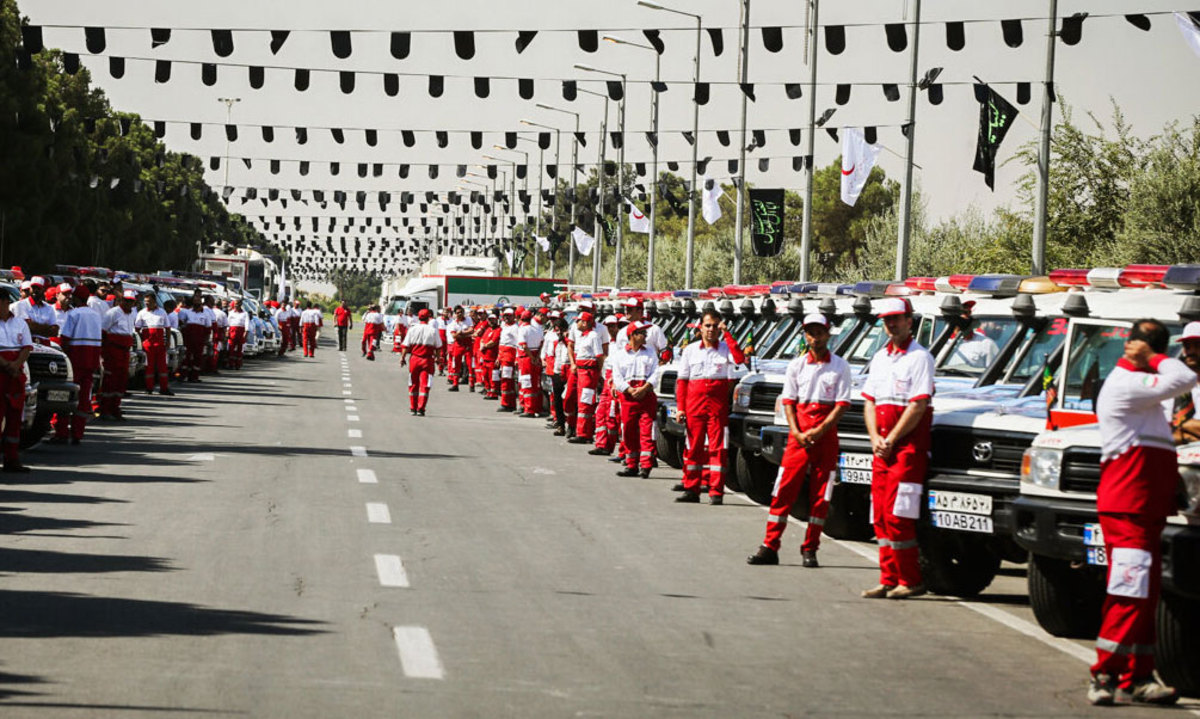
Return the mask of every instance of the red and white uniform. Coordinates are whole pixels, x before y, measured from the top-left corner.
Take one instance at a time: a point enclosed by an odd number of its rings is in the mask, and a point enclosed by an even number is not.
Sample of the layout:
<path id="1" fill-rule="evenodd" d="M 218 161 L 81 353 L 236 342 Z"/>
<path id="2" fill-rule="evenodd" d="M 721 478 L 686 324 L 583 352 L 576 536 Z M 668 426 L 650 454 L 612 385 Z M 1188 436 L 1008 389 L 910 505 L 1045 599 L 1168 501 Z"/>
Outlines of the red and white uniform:
<path id="1" fill-rule="evenodd" d="M 79 386 L 78 402 L 74 414 L 56 413 L 52 420 L 56 437 L 82 439 L 86 425 L 92 414 L 95 375 L 101 366 L 101 347 L 102 339 L 101 318 L 87 306 L 69 310 L 60 334 L 63 341 L 63 348 L 71 362 L 75 381 Z"/>
<path id="2" fill-rule="evenodd" d="M 45 302 L 38 303 L 31 296 L 11 305 L 11 312 L 20 319 L 29 322 L 55 326 L 57 318 L 53 305 Z M 48 338 L 40 333 L 35 333 L 31 331 L 32 341 L 41 344 L 48 344 Z"/>
<path id="3" fill-rule="evenodd" d="M 134 341 L 134 326 L 136 314 L 131 310 L 127 312 L 119 306 L 109 310 L 101 323 L 102 337 L 101 359 L 103 368 L 100 393 L 99 394 L 101 415 L 121 417 L 121 400 L 128 386 L 130 354 Z"/>
<path id="4" fill-rule="evenodd" d="M 627 450 L 624 462 L 629 469 L 648 469 L 652 467 L 654 452 L 654 419 L 657 408 L 657 397 L 651 389 L 638 399 L 628 396 L 627 391 L 646 385 L 658 367 L 658 352 L 646 345 L 636 351 L 627 345 L 622 345 L 608 356 L 607 363 L 612 372 L 612 388 L 619 396 L 620 419 L 624 444 Z"/>
<path id="5" fill-rule="evenodd" d="M 438 333 L 442 343 L 436 353 L 436 362 L 438 369 L 441 374 L 445 374 L 447 361 L 448 338 L 446 328 L 447 320 L 440 316 L 436 316 L 429 322 Z"/>
<path id="6" fill-rule="evenodd" d="M 112 305 L 98 295 L 92 294 L 87 300 L 87 307 L 96 312 L 97 316 L 102 319 L 112 307 Z"/>
<path id="7" fill-rule="evenodd" d="M 505 321 L 500 328 L 498 362 L 500 402 L 500 407 L 515 409 L 517 394 L 516 390 L 517 374 L 516 362 L 518 341 L 517 334 L 519 327 L 515 322 L 506 322 L 512 315 L 506 315 Z"/>
<path id="8" fill-rule="evenodd" d="M 607 350 L 608 330 L 601 325 L 582 332 L 577 329 L 573 330 L 574 340 L 573 344 L 577 398 L 576 436 L 591 439 L 594 432 L 595 409 L 598 403 L 597 393 L 601 390 L 601 362 Z"/>
<path id="9" fill-rule="evenodd" d="M 292 332 L 290 320 L 290 308 L 286 306 L 275 309 L 273 315 L 279 328 L 281 341 L 278 356 L 283 356 L 292 342 Z"/>
<path id="10" fill-rule="evenodd" d="M 250 329 L 250 314 L 240 309 L 231 310 L 227 313 L 228 363 L 231 368 L 240 369 L 243 365 L 245 342 Z"/>
<path id="11" fill-rule="evenodd" d="M 301 321 L 303 314 L 298 301 L 293 303 L 293 305 L 289 312 L 289 321 L 291 329 L 291 341 L 290 350 L 295 350 L 298 344 L 303 348 L 302 339 L 302 332 Z"/>
<path id="12" fill-rule="evenodd" d="M 474 326 L 474 322 L 468 317 L 464 316 L 463 320 L 453 319 L 449 320 L 446 325 L 446 334 L 449 344 L 448 353 L 449 367 L 452 385 L 456 387 L 464 380 L 474 384 L 471 378 L 472 366 L 472 337 L 470 333 Z M 469 333 L 464 335 L 460 337 L 460 333 Z"/>
<path id="13" fill-rule="evenodd" d="M 803 447 L 790 435 L 773 492 L 763 545 L 778 552 L 790 512 L 807 478 L 810 515 L 802 551 L 817 551 L 828 510 L 831 487 L 829 480 L 838 463 L 839 443 L 836 427 L 831 427 L 813 446 Z M 797 426 L 803 432 L 816 428 L 839 406 L 849 406 L 851 383 L 849 365 L 844 359 L 827 351 L 823 357 L 814 356 L 811 351 L 792 360 L 787 367 L 781 398 L 783 404 L 795 408 Z"/>
<path id="14" fill-rule="evenodd" d="M 177 314 L 184 340 L 185 354 L 181 369 L 181 374 L 185 375 L 188 381 L 195 382 L 199 381 L 199 375 L 203 365 L 207 338 L 211 331 L 211 317 L 202 308 L 198 310 L 188 307 L 179 310 Z"/>
<path id="15" fill-rule="evenodd" d="M 3 458 L 6 463 L 18 461 L 20 434 L 25 401 L 25 389 L 26 379 L 23 371 L 14 376 L 0 371 L 0 410 L 2 410 L 3 429 L 0 433 L 3 439 Z M 0 319 L 0 356 L 9 361 L 16 361 L 25 348 L 31 348 L 33 343 L 31 330 L 25 320 L 13 315 L 6 320 Z"/>
<path id="16" fill-rule="evenodd" d="M 153 310 L 143 309 L 137 312 L 134 324 L 140 335 L 143 349 L 146 353 L 147 363 L 145 371 L 145 383 L 147 391 L 152 390 L 157 382 L 161 392 L 168 390 L 169 374 L 167 364 L 167 356 L 169 321 L 167 313 L 161 309 L 157 308 Z"/>
<path id="17" fill-rule="evenodd" d="M 661 357 L 663 352 L 668 348 L 669 342 L 663 330 L 655 324 L 651 323 L 647 330 L 645 347 L 649 348 L 655 353 L 657 357 Z M 617 347 L 625 347 L 629 342 L 629 329 L 633 324 L 624 326 L 619 330 L 615 341 Z"/>
<path id="18" fill-rule="evenodd" d="M 500 388 L 500 371 L 497 365 L 501 329 L 499 325 L 492 326 L 489 322 L 481 337 L 481 346 L 480 350 L 481 362 L 481 371 L 485 392 L 485 397 L 491 399 L 498 399 Z"/>
<path id="19" fill-rule="evenodd" d="M 1097 494 L 1097 508 L 1109 561 L 1107 591 L 1096 647 L 1098 660 L 1092 667 L 1092 674 L 1110 674 L 1121 688 L 1129 689 L 1135 681 L 1150 677 L 1154 671 L 1155 621 L 1162 574 L 1161 536 L 1167 517 L 1175 513 L 1174 498 L 1180 482 L 1169 418 L 1171 400 L 1195 387 L 1197 376 L 1182 362 L 1159 354 L 1151 360 L 1149 370 L 1138 370 L 1123 357 L 1105 380 L 1096 402 L 1101 438 L 1101 476 Z"/>
<path id="20" fill-rule="evenodd" d="M 374 352 L 376 341 L 383 336 L 385 320 L 383 315 L 378 312 L 371 311 L 366 313 L 363 317 L 363 333 L 360 345 L 361 351 L 370 359 L 374 359 Z"/>
<path id="21" fill-rule="evenodd" d="M 526 414 L 540 414 L 542 410 L 542 398 L 541 383 L 542 367 L 540 357 L 545 334 L 540 323 L 533 321 L 523 322 L 519 326 L 517 333 L 518 353 L 518 379 L 521 407 Z"/>
<path id="22" fill-rule="evenodd" d="M 213 332 L 213 339 L 212 364 L 215 370 L 219 363 L 221 353 L 227 349 L 228 316 L 225 311 L 218 307 L 212 307 L 212 312 L 214 317 Z"/>
<path id="23" fill-rule="evenodd" d="M 410 375 L 409 389 L 410 393 L 410 411 L 424 411 L 427 405 L 430 386 L 437 351 L 442 345 L 441 338 L 437 330 L 427 322 L 418 322 L 407 330 L 402 346 L 410 349 L 409 365 Z"/>
<path id="24" fill-rule="evenodd" d="M 930 449 L 932 407 L 928 406 L 914 429 L 894 443 L 888 460 L 874 456 L 872 467 L 872 515 L 880 554 L 881 584 L 887 586 L 905 585 L 913 588 L 922 584 L 916 531 Z M 872 358 L 862 393 L 865 398 L 874 402 L 876 427 L 881 436 L 887 437 L 911 402 L 931 399 L 933 394 L 934 359 L 926 349 L 910 337 L 906 346 L 898 347 L 890 342 Z"/>
<path id="25" fill-rule="evenodd" d="M 299 319 L 299 323 L 302 333 L 302 348 L 305 357 L 315 357 L 315 351 L 317 343 L 317 334 L 318 330 L 323 323 L 322 314 L 319 309 L 309 308 L 300 313 Z"/>
<path id="26" fill-rule="evenodd" d="M 579 396 L 578 373 L 575 368 L 571 367 L 566 374 L 567 380 L 564 392 L 564 413 L 566 417 L 566 425 L 570 434 L 578 424 L 578 404 Z M 566 336 L 565 342 L 569 350 L 573 349 L 581 334 L 576 323 L 571 323 Z M 610 340 L 607 330 L 599 333 L 606 353 Z"/>
<path id="27" fill-rule="evenodd" d="M 393 335 L 393 352 L 398 352 L 402 351 L 402 342 L 407 330 L 412 322 L 412 318 L 404 314 L 399 314 L 394 322 Z"/>
<path id="28" fill-rule="evenodd" d="M 718 341 L 715 347 L 705 346 L 702 340 L 688 344 L 682 352 L 676 386 L 677 408 L 685 417 L 687 446 L 685 451 L 683 483 L 686 491 L 698 493 L 703 480 L 707 480 L 709 495 L 713 497 L 723 497 L 724 483 L 725 448 L 728 443 L 728 428 L 731 389 L 736 380 L 735 373 L 737 366 L 745 363 L 745 357 L 730 334 L 726 332 L 724 338 Z"/>

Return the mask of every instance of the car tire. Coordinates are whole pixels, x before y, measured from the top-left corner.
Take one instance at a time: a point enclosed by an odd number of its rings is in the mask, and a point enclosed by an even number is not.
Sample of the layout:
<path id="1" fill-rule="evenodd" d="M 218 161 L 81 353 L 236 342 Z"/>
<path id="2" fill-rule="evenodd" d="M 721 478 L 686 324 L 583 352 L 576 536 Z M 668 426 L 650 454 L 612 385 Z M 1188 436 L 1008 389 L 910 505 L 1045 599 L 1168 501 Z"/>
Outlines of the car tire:
<path id="1" fill-rule="evenodd" d="M 19 443 L 19 448 L 23 450 L 34 446 L 44 439 L 51 429 L 51 414 L 48 412 L 38 412 L 31 427 L 27 430 L 21 433 Z"/>
<path id="2" fill-rule="evenodd" d="M 769 462 L 746 451 L 738 451 L 735 461 L 735 468 L 736 480 L 744 493 L 754 501 L 760 504 L 770 505 L 778 468 Z"/>
<path id="3" fill-rule="evenodd" d="M 918 536 L 920 545 L 920 565 L 926 586 L 933 592 L 941 595 L 965 597 L 976 596 L 990 585 L 999 570 L 1001 559 L 999 555 L 991 546 L 990 537 L 977 537 L 924 526 Z"/>
<path id="4" fill-rule="evenodd" d="M 870 505 L 869 492 L 865 493 L 851 484 L 839 483 L 834 486 L 824 529 L 824 534 L 836 539 L 856 541 L 866 541 L 873 538 L 874 532 L 870 519 Z"/>
<path id="5" fill-rule="evenodd" d="M 1176 688 L 1182 694 L 1194 697 L 1200 696 L 1200 644 L 1195 640 L 1200 634 L 1200 601 L 1164 592 L 1161 597 L 1157 614 L 1157 643 L 1155 657 L 1156 668 L 1165 683 Z"/>
<path id="6" fill-rule="evenodd" d="M 1040 626 L 1054 636 L 1083 639 L 1094 638 L 1098 632 L 1105 585 L 1091 572 L 1081 569 L 1073 569 L 1068 561 L 1032 554 L 1028 569 L 1028 590 L 1032 610 Z"/>
<path id="7" fill-rule="evenodd" d="M 667 435 L 660 428 L 657 433 L 656 444 L 656 450 L 659 458 L 664 461 L 667 465 L 675 469 L 681 469 L 682 465 L 679 443 Z"/>

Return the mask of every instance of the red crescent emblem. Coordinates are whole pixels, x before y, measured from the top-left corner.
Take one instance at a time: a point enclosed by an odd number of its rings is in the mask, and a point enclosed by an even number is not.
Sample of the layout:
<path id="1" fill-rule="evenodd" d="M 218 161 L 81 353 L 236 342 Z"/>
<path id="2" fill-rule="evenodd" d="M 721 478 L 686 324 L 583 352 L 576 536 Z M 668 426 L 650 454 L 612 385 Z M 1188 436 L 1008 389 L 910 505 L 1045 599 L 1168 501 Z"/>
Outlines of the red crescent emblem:
<path id="1" fill-rule="evenodd" d="M 847 176 L 851 175 L 854 171 L 856 166 L 852 166 L 849 170 L 842 170 L 842 175 Z"/>
<path id="2" fill-rule="evenodd" d="M 633 217 L 638 220 L 644 219 L 645 215 L 641 213 L 637 210 L 633 208 Z"/>

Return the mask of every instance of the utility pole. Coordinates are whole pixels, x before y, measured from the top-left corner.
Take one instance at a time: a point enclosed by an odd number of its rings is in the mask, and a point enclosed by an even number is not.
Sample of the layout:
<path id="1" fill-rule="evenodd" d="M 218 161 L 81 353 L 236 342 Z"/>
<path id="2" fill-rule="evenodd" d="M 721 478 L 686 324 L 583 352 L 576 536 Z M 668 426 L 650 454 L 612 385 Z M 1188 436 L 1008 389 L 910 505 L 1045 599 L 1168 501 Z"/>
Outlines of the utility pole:
<path id="1" fill-rule="evenodd" d="M 1037 188 L 1036 188 L 1031 270 L 1034 275 L 1046 274 L 1045 261 L 1048 215 L 1048 193 L 1051 139 L 1053 127 L 1053 86 L 1057 36 L 1057 0 L 1049 0 L 1049 7 L 1046 72 L 1046 78 L 1044 82 L 1037 168 Z"/>
<path id="2" fill-rule="evenodd" d="M 919 41 L 921 25 L 921 0 L 914 0 L 913 41 L 910 59 L 910 77 L 906 147 L 905 180 L 903 184 L 899 222 L 899 234 L 896 253 L 895 279 L 902 282 L 908 274 L 912 218 L 912 201 L 915 137 L 916 133 L 915 120 L 918 86 Z"/>
<path id="3" fill-rule="evenodd" d="M 743 89 L 741 100 L 741 126 L 739 156 L 739 175 L 737 179 L 737 194 L 733 267 L 733 284 L 740 284 L 742 276 L 744 215 L 746 192 L 746 164 L 747 142 L 746 138 L 748 99 Z M 742 0 L 740 82 L 744 86 L 748 81 L 749 32 L 750 14 L 750 0 Z"/>
<path id="4" fill-rule="evenodd" d="M 809 0 L 810 17 L 807 23 L 808 60 L 810 72 L 809 93 L 809 117 L 806 144 L 806 166 L 802 223 L 800 277 L 801 282 L 809 281 L 811 274 L 810 263 L 812 223 L 812 205 L 814 166 L 814 137 L 816 126 L 816 106 L 818 43 L 817 29 L 818 23 L 819 0 Z"/>

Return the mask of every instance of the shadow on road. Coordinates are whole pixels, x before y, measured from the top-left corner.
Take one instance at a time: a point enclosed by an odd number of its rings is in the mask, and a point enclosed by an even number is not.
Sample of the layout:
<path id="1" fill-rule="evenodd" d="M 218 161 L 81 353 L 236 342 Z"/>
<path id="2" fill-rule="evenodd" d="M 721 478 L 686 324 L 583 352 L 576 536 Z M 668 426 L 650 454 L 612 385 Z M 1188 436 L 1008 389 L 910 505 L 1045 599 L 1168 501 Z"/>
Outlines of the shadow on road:
<path id="1" fill-rule="evenodd" d="M 126 503 L 127 500 L 80 495 L 33 492 L 17 490 L 0 490 L 0 505 L 11 503 L 33 504 L 46 503 L 87 504 Z"/>
<path id="2" fill-rule="evenodd" d="M 143 556 L 78 554 L 53 551 L 12 549 L 0 549 L 0 573 L 97 573 L 120 572 L 156 572 L 171 571 L 175 569 L 167 559 Z"/>
<path id="3" fill-rule="evenodd" d="M 127 526 L 122 524 L 96 522 L 85 520 L 60 519 L 49 517 L 41 517 L 7 512 L 0 514 L 0 534 L 13 534 L 46 530 L 75 530 L 106 526 Z"/>
<path id="4" fill-rule="evenodd" d="M 34 691 L 26 691 L 21 689 L 9 688 L 9 685 L 23 685 L 46 684 L 47 680 L 37 676 L 17 674 L 8 672 L 0 671 L 0 701 L 16 696 L 35 696 L 41 693 Z"/>

